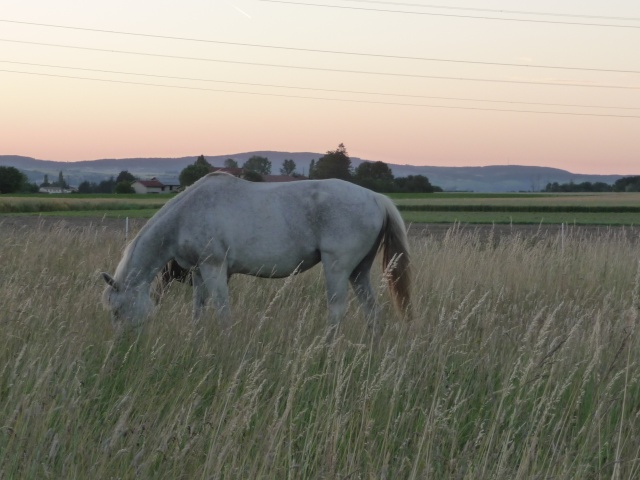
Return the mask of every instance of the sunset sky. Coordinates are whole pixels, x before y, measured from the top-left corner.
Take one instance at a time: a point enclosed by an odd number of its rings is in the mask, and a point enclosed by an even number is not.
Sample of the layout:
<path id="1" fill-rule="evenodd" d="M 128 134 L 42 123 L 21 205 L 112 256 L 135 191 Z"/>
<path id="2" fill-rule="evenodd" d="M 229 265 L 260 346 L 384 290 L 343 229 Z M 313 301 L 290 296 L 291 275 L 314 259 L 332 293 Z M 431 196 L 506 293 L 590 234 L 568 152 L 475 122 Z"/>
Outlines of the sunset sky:
<path id="1" fill-rule="evenodd" d="M 474 166 L 510 164 L 558 167 L 577 173 L 640 174 L 640 2 L 636 0 L 491 1 L 365 0 L 154 0 L 96 2 L 0 0 L 0 155 L 23 155 L 49 160 L 70 161 L 112 158 L 224 155 L 256 150 L 324 152 L 344 143 L 351 156 L 391 163 L 440 166 Z"/>

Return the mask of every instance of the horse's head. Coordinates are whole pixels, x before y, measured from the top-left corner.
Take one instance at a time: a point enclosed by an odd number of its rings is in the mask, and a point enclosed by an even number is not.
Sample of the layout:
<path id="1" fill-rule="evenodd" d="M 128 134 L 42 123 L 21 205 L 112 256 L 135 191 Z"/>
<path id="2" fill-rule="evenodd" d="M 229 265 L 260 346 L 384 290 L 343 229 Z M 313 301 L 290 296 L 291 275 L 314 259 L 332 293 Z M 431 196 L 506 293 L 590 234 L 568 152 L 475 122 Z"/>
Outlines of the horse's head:
<path id="1" fill-rule="evenodd" d="M 102 275 L 107 285 L 103 295 L 103 301 L 112 314 L 112 325 L 117 332 L 121 331 L 129 327 L 137 328 L 141 326 L 142 322 L 153 312 L 154 304 L 149 294 L 149 288 L 144 288 L 144 286 L 130 286 L 121 284 L 108 274 L 103 272 Z"/>

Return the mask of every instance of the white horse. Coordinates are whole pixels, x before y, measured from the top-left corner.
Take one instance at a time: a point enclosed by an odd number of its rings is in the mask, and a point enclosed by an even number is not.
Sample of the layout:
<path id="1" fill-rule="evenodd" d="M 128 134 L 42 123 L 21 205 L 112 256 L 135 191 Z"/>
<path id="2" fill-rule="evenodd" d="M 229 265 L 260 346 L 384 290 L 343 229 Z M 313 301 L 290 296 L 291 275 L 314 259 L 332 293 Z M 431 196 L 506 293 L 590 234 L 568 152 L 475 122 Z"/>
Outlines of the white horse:
<path id="1" fill-rule="evenodd" d="M 173 258 L 182 268 L 193 269 L 193 317 L 200 319 L 208 297 L 212 297 L 215 309 L 225 328 L 231 323 L 228 289 L 229 276 L 238 273 L 269 278 L 280 278 L 306 270 L 321 262 L 323 266 L 328 300 L 329 319 L 332 325 L 338 325 L 346 310 L 350 282 L 370 321 L 375 321 L 378 311 L 370 279 L 370 269 L 378 250 L 383 245 L 383 262 L 396 305 L 403 311 L 408 310 L 410 280 L 407 238 L 403 221 L 392 201 L 385 196 L 341 180 L 314 180 L 283 183 L 253 183 L 225 174 L 209 174 L 165 204 L 147 223 L 127 247 L 113 277 L 106 273 L 101 273 L 107 284 L 103 299 L 112 313 L 112 322 L 118 331 L 127 322 L 132 326 L 139 326 L 155 307 L 150 295 L 151 284 L 158 272 Z"/>

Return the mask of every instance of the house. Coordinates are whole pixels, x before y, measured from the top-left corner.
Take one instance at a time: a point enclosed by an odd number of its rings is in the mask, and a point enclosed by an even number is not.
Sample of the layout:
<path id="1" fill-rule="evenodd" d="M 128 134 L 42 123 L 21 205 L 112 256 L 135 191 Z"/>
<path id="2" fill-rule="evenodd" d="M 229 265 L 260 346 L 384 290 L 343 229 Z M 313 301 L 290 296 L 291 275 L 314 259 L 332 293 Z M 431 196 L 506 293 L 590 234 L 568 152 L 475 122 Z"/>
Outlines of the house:
<path id="1" fill-rule="evenodd" d="M 48 186 L 49 187 L 40 187 L 38 191 L 40 192 L 38 193 L 57 194 L 62 194 L 60 193 L 66 194 L 74 192 L 78 190 L 72 187 L 64 188 Z"/>
<path id="2" fill-rule="evenodd" d="M 132 185 L 136 193 L 141 194 L 147 194 L 151 193 L 162 194 L 176 193 L 179 189 L 180 185 L 177 183 L 164 183 L 160 182 L 157 178 L 154 177 L 148 180 L 136 180 Z"/>

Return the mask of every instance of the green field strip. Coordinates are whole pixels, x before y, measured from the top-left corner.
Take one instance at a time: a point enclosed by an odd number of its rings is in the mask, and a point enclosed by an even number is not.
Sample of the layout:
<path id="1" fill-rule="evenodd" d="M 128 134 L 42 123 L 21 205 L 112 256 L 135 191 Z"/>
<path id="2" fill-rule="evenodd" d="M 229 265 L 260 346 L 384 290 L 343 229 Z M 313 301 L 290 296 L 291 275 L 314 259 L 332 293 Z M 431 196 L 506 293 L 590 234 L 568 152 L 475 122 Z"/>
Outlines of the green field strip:
<path id="1" fill-rule="evenodd" d="M 437 212 L 522 212 L 563 213 L 640 213 L 640 205 L 636 206 L 582 205 L 494 205 L 473 204 L 453 205 L 428 204 L 410 205 L 400 204 L 396 207 L 402 212 L 414 211 Z"/>

